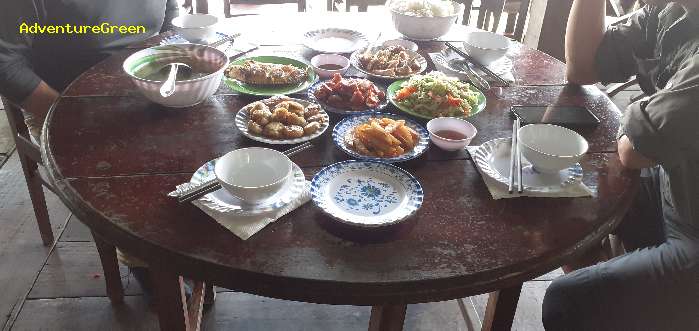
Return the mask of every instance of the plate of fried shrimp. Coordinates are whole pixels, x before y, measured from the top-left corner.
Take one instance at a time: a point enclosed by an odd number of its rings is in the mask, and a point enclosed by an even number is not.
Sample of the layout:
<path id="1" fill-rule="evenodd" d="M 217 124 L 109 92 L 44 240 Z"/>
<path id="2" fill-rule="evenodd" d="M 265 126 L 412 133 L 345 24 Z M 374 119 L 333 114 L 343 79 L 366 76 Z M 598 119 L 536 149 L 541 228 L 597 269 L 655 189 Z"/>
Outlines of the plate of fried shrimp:
<path id="1" fill-rule="evenodd" d="M 356 159 L 367 160 L 374 160 L 389 163 L 406 161 L 419 157 L 429 148 L 429 133 L 420 124 L 402 116 L 384 113 L 370 113 L 372 114 L 359 115 L 347 117 L 338 123 L 333 130 L 333 141 L 336 146 Z"/>

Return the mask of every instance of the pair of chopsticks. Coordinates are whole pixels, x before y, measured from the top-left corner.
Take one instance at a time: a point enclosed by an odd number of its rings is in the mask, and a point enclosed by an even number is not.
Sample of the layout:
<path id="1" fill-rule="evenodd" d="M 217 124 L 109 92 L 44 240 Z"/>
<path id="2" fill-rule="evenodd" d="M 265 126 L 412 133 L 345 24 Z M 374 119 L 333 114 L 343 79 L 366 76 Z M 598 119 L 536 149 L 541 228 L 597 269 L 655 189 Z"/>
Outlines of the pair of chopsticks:
<path id="1" fill-rule="evenodd" d="M 520 119 L 516 118 L 513 124 L 512 135 L 512 139 L 510 155 L 510 168 L 509 185 L 508 190 L 511 195 L 514 191 L 515 179 L 515 171 L 517 174 L 517 192 L 522 193 L 524 189 L 522 182 L 522 173 L 521 156 L 521 152 L 518 146 L 518 131 L 520 127 Z"/>
<path id="2" fill-rule="evenodd" d="M 183 203 L 193 201 L 209 193 L 216 191 L 222 187 L 215 177 L 213 178 L 194 185 L 191 185 L 183 189 L 177 189 L 174 193 L 177 197 L 179 203 Z M 283 152 L 288 157 L 292 156 L 312 147 L 313 146 L 309 141 L 300 145 L 291 148 Z"/>
<path id="3" fill-rule="evenodd" d="M 508 82 L 485 66 L 481 64 L 466 53 L 451 43 L 449 42 L 445 42 L 446 46 L 451 49 L 467 61 L 473 64 L 486 74 L 492 77 L 500 83 L 504 87 L 510 86 L 510 83 Z"/>

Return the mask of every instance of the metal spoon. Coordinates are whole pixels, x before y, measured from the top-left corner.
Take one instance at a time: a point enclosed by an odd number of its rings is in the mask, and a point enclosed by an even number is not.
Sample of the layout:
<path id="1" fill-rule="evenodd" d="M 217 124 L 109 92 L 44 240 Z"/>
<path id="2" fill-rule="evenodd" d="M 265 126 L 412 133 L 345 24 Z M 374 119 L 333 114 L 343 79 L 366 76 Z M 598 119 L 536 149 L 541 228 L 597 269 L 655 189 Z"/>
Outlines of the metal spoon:
<path id="1" fill-rule="evenodd" d="M 181 66 L 191 73 L 191 68 L 189 65 L 182 63 L 170 63 L 165 68 L 169 65 L 170 70 L 167 78 L 163 84 L 160 89 L 160 93 L 162 97 L 166 98 L 170 96 L 174 93 L 175 89 L 175 84 L 179 68 Z"/>

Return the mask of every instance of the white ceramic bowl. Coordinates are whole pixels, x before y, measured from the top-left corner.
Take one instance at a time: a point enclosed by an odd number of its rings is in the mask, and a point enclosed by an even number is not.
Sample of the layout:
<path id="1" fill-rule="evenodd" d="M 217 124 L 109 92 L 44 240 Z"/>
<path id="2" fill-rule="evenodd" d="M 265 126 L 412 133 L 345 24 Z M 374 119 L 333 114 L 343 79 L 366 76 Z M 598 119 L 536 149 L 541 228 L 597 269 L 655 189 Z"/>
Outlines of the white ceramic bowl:
<path id="1" fill-rule="evenodd" d="M 468 33 L 463 44 L 466 53 L 478 61 L 480 64 L 487 65 L 499 59 L 505 55 L 509 45 L 509 39 L 505 36 L 490 32 L 484 31 L 477 31 Z"/>
<path id="2" fill-rule="evenodd" d="M 336 73 L 344 74 L 350 66 L 350 60 L 342 55 L 334 54 L 321 54 L 314 56 L 311 60 L 311 64 L 314 70 L 319 76 L 322 79 L 326 79 L 332 77 Z M 320 68 L 321 65 L 325 65 L 327 64 L 332 64 L 341 66 L 341 69 L 333 70 Z"/>
<path id="3" fill-rule="evenodd" d="M 409 40 L 403 39 L 394 39 L 392 40 L 388 40 L 386 41 L 381 45 L 386 46 L 401 46 L 409 50 L 416 52 L 418 51 L 418 45 L 415 43 Z"/>
<path id="4" fill-rule="evenodd" d="M 575 131 L 560 126 L 549 124 L 530 124 L 520 128 L 518 135 L 518 145 L 521 151 L 523 157 L 527 159 L 534 167 L 537 171 L 550 173 L 559 171 L 567 168 L 577 163 L 588 150 L 588 144 L 587 140 Z"/>
<path id="5" fill-rule="evenodd" d="M 222 80 L 223 73 L 229 62 L 228 57 L 221 51 L 215 48 L 203 45 L 191 44 L 173 44 L 157 46 L 138 51 L 127 58 L 123 64 L 123 70 L 132 80 L 138 89 L 145 97 L 154 102 L 165 106 L 179 108 L 193 106 L 204 101 L 216 92 Z M 202 77 L 185 80 L 176 80 L 174 94 L 166 98 L 161 96 L 159 90 L 165 79 L 149 79 L 147 74 L 174 62 L 179 62 L 187 64 L 195 71 L 210 73 Z"/>
<path id="6" fill-rule="evenodd" d="M 456 151 L 465 148 L 477 134 L 477 129 L 471 123 L 461 119 L 448 117 L 442 117 L 440 118 L 435 118 L 429 121 L 426 127 L 429 133 L 431 141 L 440 148 L 447 151 Z M 438 135 L 437 133 L 444 130 L 454 131 L 466 137 L 462 139 L 451 139 Z"/>
<path id="7" fill-rule="evenodd" d="M 173 19 L 172 24 L 176 33 L 180 35 L 188 41 L 194 43 L 206 43 L 206 41 L 212 39 L 216 35 L 215 26 L 219 20 L 216 16 L 207 14 L 184 14 Z"/>
<path id="8" fill-rule="evenodd" d="M 433 40 L 443 36 L 448 33 L 452 26 L 456 21 L 459 15 L 454 15 L 443 17 L 420 17 L 402 14 L 394 10 L 391 10 L 393 23 L 396 30 L 406 37 L 415 40 Z"/>
<path id="9" fill-rule="evenodd" d="M 268 148 L 252 147 L 232 151 L 219 158 L 215 165 L 214 172 L 221 186 L 234 196 L 248 203 L 258 203 L 273 196 L 283 187 L 292 172 L 292 162 L 287 156 L 280 152 Z"/>

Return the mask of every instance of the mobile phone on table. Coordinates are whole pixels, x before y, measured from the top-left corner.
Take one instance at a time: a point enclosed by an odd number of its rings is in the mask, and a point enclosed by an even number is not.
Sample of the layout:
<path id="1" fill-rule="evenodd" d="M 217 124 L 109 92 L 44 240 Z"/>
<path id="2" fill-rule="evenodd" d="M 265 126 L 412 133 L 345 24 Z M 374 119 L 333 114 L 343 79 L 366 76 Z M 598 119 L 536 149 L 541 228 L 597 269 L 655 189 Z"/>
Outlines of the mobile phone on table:
<path id="1" fill-rule="evenodd" d="M 542 123 L 547 124 L 553 124 L 571 128 L 580 128 L 593 127 L 597 126 L 600 122 L 599 118 L 592 113 L 587 108 L 579 106 L 513 106 L 511 110 L 514 116 L 520 119 L 521 125 Z"/>

